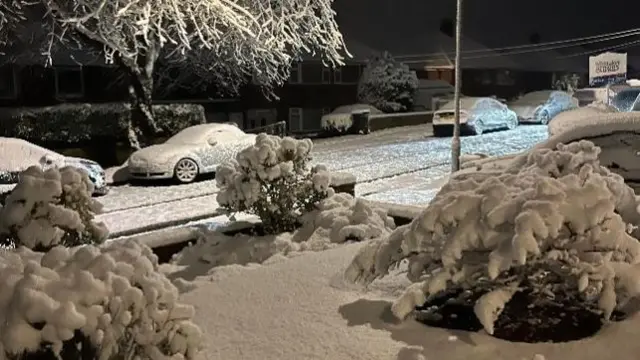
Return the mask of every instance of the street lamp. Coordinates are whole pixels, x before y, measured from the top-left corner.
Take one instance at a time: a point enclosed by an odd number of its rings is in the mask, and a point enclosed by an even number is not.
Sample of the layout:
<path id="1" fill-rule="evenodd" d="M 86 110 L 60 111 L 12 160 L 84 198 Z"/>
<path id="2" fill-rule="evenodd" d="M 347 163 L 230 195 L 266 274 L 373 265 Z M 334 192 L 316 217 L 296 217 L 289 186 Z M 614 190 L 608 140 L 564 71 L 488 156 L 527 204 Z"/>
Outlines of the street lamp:
<path id="1" fill-rule="evenodd" d="M 460 155 L 461 151 L 460 132 L 460 101 L 461 79 L 461 69 L 460 65 L 461 55 L 461 45 L 463 0 L 457 0 L 456 19 L 456 30 L 455 37 L 456 41 L 455 50 L 454 77 L 455 75 L 454 110 L 454 125 L 452 141 L 451 145 L 452 149 L 452 172 L 458 171 L 460 168 Z"/>

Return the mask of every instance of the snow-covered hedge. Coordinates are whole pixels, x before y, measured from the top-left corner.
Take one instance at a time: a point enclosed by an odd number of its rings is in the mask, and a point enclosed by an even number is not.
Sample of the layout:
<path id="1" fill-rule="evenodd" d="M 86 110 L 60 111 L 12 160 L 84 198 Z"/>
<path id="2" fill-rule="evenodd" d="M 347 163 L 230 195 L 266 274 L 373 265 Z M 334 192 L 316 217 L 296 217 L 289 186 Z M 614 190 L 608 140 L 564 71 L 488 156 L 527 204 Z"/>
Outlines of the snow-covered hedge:
<path id="1" fill-rule="evenodd" d="M 101 212 L 102 205 L 90 196 L 93 191 L 93 185 L 86 173 L 71 167 L 66 167 L 59 169 L 51 169 L 44 171 L 39 166 L 32 166 L 20 174 L 19 182 L 5 200 L 5 205 L 0 208 L 0 230 L 1 242 L 5 245 L 25 246 L 32 249 L 47 249 L 57 245 L 71 246 L 88 243 L 101 243 L 107 238 L 108 231 L 103 223 L 94 223 L 94 214 Z"/>
<path id="2" fill-rule="evenodd" d="M 399 228 L 386 239 L 372 243 L 358 254 L 346 272 L 347 279 L 368 283 L 388 273 L 389 268 L 403 259 L 409 259 L 409 277 L 414 283 L 391 307 L 397 318 L 405 318 L 416 306 L 424 304 L 428 298 L 452 287 L 486 292 L 476 302 L 475 313 L 488 333 L 492 333 L 495 320 L 515 292 L 523 290 L 530 291 L 542 300 L 551 297 L 575 299 L 576 305 L 588 308 L 599 308 L 607 320 L 615 308 L 640 295 L 640 246 L 635 228 L 640 222 L 637 198 L 621 177 L 600 166 L 598 160 L 599 148 L 585 140 L 551 149 L 534 149 L 521 165 L 509 167 L 500 176 L 453 178 L 438 194 L 425 211 L 410 224 Z"/>
<path id="3" fill-rule="evenodd" d="M 393 218 L 389 217 L 385 209 L 374 207 L 364 200 L 355 198 L 348 193 L 338 193 L 320 202 L 315 210 L 304 215 L 302 219 L 303 225 L 293 232 L 264 236 L 251 236 L 243 234 L 232 236 L 227 236 L 216 231 L 204 231 L 198 242 L 192 246 L 187 248 L 174 258 L 174 262 L 180 265 L 190 265 L 200 263 L 205 263 L 209 266 L 219 266 L 235 264 L 262 263 L 274 255 L 280 254 L 284 255 L 299 251 L 321 251 L 349 241 L 362 241 L 381 238 L 389 234 L 395 227 Z"/>
<path id="4" fill-rule="evenodd" d="M 364 70 L 359 81 L 358 88 L 358 98 L 359 102 L 370 104 L 383 111 L 389 113 L 410 110 L 413 104 L 414 94 L 418 87 L 419 83 L 416 73 L 410 69 L 407 65 L 397 61 L 388 53 L 385 53 L 381 56 L 370 60 Z"/>
<path id="5" fill-rule="evenodd" d="M 312 144 L 310 139 L 299 140 L 289 137 L 282 138 L 262 133 L 257 136 L 254 144 L 238 153 L 235 162 L 219 166 L 216 172 L 216 180 L 220 191 L 216 199 L 222 208 L 232 213 L 243 212 L 254 214 L 260 218 L 266 231 L 272 234 L 295 230 L 300 224 L 300 218 L 304 213 L 312 210 L 319 201 L 334 193 L 330 186 L 330 175 L 324 166 L 318 165 L 312 168 L 310 167 Z"/>
<path id="6" fill-rule="evenodd" d="M 46 253 L 34 252 L 24 247 L 0 253 L 0 354 L 0 359 L 17 359 L 24 355 L 38 351 L 48 351 L 57 356 L 64 352 L 64 359 L 88 359 L 78 355 L 95 351 L 98 355 L 90 359 L 149 359 L 154 360 L 193 359 L 202 342 L 201 330 L 190 321 L 194 315 L 193 307 L 178 303 L 178 290 L 158 269 L 157 258 L 148 247 L 132 242 L 118 243 L 100 247 L 89 245 L 71 248 L 55 247 Z"/>

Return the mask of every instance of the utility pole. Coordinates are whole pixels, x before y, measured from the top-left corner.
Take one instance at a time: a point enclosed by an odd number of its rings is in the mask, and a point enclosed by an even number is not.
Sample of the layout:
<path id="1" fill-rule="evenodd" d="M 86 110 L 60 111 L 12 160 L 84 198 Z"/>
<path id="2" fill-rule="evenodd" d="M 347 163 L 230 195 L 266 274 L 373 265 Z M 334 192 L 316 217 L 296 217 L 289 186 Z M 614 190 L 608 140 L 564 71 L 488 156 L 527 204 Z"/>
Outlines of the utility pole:
<path id="1" fill-rule="evenodd" d="M 460 102 L 461 80 L 461 68 L 460 64 L 461 60 L 462 23 L 463 15 L 463 0 L 457 0 L 456 21 L 456 32 L 455 34 L 456 40 L 454 69 L 455 83 L 454 101 L 455 105 L 454 110 L 454 125 L 452 141 L 451 145 L 452 149 L 452 157 L 451 161 L 452 167 L 452 172 L 458 171 L 460 168 L 460 155 L 461 151 L 460 132 Z"/>

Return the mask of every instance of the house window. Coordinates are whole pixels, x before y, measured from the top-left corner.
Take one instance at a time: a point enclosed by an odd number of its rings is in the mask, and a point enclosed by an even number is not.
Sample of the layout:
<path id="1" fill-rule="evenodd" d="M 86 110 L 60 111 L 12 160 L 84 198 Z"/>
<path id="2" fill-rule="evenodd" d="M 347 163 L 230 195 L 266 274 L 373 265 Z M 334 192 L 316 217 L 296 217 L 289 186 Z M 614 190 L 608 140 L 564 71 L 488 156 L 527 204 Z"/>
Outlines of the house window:
<path id="1" fill-rule="evenodd" d="M 289 131 L 293 133 L 303 131 L 304 126 L 303 125 L 303 108 L 289 108 L 289 114 L 288 118 L 289 126 Z"/>
<path id="2" fill-rule="evenodd" d="M 334 71 L 334 82 L 337 84 L 341 84 L 343 83 L 342 74 L 342 68 L 336 68 Z"/>
<path id="3" fill-rule="evenodd" d="M 331 69 L 327 67 L 323 67 L 322 70 L 322 83 L 325 84 L 330 84 L 331 82 Z"/>
<path id="4" fill-rule="evenodd" d="M 324 71 L 325 67 L 319 63 L 303 63 L 301 67 L 305 69 L 302 73 L 302 81 L 305 85 L 308 84 L 323 84 L 323 79 Z"/>
<path id="5" fill-rule="evenodd" d="M 55 68 L 55 82 L 56 96 L 63 99 L 74 98 L 81 98 L 84 94 L 84 81 L 82 67 L 64 67 L 64 68 Z"/>
<path id="6" fill-rule="evenodd" d="M 291 69 L 289 81 L 290 84 L 301 84 L 302 82 L 302 64 L 298 63 L 294 65 L 293 65 Z"/>
<path id="7" fill-rule="evenodd" d="M 17 73 L 12 65 L 6 65 L 0 67 L 0 98 L 5 99 L 13 99 L 17 98 Z"/>
<path id="8" fill-rule="evenodd" d="M 360 78 L 361 72 L 361 67 L 358 65 L 345 65 L 344 67 L 338 68 L 334 71 L 334 82 L 337 84 L 357 84 Z"/>
<path id="9" fill-rule="evenodd" d="M 499 70 L 496 75 L 496 81 L 497 85 L 504 86 L 511 86 L 515 84 L 515 80 L 512 73 L 508 70 Z"/>

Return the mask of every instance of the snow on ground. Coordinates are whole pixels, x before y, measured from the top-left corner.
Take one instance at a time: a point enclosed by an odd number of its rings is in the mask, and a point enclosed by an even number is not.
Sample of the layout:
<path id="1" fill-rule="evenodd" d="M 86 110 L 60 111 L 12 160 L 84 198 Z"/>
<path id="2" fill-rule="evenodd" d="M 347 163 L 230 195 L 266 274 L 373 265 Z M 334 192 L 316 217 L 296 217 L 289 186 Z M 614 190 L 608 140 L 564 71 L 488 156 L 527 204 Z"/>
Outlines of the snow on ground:
<path id="1" fill-rule="evenodd" d="M 148 206 L 154 204 L 163 203 L 213 194 L 218 192 L 215 180 L 206 180 L 192 183 L 193 184 L 167 185 L 155 185 L 150 182 L 144 186 L 131 186 L 131 185 L 111 187 L 110 192 L 99 199 L 104 206 L 104 213 Z"/>
<path id="2" fill-rule="evenodd" d="M 325 153 L 318 153 L 314 155 L 314 162 L 326 165 L 329 170 L 350 172 L 357 176 L 358 182 L 364 182 L 449 164 L 451 155 L 451 138 L 429 138 L 427 140 L 385 145 L 354 150 Z M 510 131 L 502 131 L 475 136 L 462 137 L 462 153 L 482 153 L 491 156 L 500 156 L 516 153 L 527 150 L 548 137 L 546 126 L 542 125 L 534 125 L 530 126 L 522 126 Z"/>
<path id="3" fill-rule="evenodd" d="M 181 301 L 195 306 L 197 315 L 195 320 L 205 333 L 207 346 L 198 359 L 215 360 L 274 360 L 293 359 L 316 360 L 350 360 L 354 359 L 385 360 L 533 360 L 536 355 L 542 355 L 548 360 L 599 360 L 611 358 L 614 348 L 618 359 L 633 359 L 640 350 L 640 318 L 636 317 L 625 321 L 608 325 L 595 337 L 576 342 L 535 344 L 511 343 L 490 337 L 482 332 L 475 333 L 429 328 L 411 320 L 401 323 L 394 322 L 389 308 L 398 291 L 406 286 L 406 278 L 401 276 L 378 285 L 366 293 L 361 289 L 345 285 L 341 275 L 362 244 L 353 244 L 321 252 L 305 253 L 293 258 L 270 262 L 266 265 L 232 266 L 219 267 L 194 280 L 195 289 L 181 295 Z"/>
<path id="4" fill-rule="evenodd" d="M 364 135 L 350 135 L 321 139 L 317 139 L 313 140 L 315 153 L 325 153 L 337 151 L 342 151 L 358 149 L 389 144 L 417 141 L 433 136 L 433 131 L 432 124 L 424 124 L 422 125 L 409 126 L 386 129 L 374 132 Z"/>
<path id="5" fill-rule="evenodd" d="M 161 203 L 143 207 L 139 207 L 125 210 L 114 211 L 96 216 L 96 220 L 105 223 L 111 234 L 116 236 L 122 232 L 166 222 L 177 222 L 215 213 L 219 206 L 216 200 L 217 193 L 188 199 L 180 201 Z"/>

